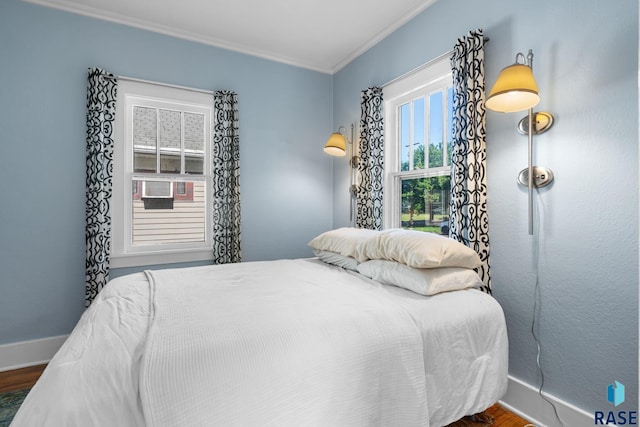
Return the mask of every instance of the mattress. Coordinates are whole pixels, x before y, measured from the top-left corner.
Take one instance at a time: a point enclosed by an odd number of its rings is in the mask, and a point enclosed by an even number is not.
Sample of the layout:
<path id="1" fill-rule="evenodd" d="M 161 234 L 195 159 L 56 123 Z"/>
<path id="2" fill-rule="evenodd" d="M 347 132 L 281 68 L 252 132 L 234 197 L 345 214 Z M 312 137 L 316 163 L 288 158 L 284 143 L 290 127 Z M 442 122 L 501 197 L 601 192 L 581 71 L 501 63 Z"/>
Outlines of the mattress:
<path id="1" fill-rule="evenodd" d="M 365 425 L 442 426 L 489 407 L 506 393 L 508 352 L 504 315 L 498 303 L 489 295 L 473 288 L 426 297 L 397 287 L 383 285 L 356 273 L 311 258 L 234 264 L 137 273 L 112 280 L 97 297 L 27 397 L 13 421 L 13 426 L 42 426 L 297 425 Z"/>

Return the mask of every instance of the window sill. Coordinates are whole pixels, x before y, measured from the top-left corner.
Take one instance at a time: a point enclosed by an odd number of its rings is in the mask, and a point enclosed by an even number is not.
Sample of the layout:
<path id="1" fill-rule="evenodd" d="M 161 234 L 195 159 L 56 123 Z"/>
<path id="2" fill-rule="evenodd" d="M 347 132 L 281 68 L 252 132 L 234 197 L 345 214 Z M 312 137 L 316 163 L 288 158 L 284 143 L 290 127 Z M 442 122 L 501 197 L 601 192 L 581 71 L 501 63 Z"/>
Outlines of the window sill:
<path id="1" fill-rule="evenodd" d="M 110 259 L 110 268 L 114 269 L 119 268 L 178 263 L 213 260 L 213 251 L 210 249 L 196 249 L 194 250 L 157 252 L 140 254 L 128 254 L 112 255 Z"/>

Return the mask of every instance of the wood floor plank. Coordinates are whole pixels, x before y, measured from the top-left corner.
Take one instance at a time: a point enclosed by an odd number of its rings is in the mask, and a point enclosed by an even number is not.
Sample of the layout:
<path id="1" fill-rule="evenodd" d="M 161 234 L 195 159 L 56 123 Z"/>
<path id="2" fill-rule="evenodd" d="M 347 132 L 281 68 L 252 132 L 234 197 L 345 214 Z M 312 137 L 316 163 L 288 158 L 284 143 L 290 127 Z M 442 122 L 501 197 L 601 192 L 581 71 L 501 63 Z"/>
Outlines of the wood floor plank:
<path id="1" fill-rule="evenodd" d="M 495 427 L 523 427 L 530 424 L 528 421 L 507 410 L 498 404 L 495 404 L 486 410 L 476 418 L 474 417 L 465 417 L 445 427 L 484 427 L 488 426 Z"/>
<path id="2" fill-rule="evenodd" d="M 522 427 L 530 424 L 530 422 L 507 410 L 503 407 L 498 404 L 495 404 L 484 412 L 493 417 L 495 421 L 492 427 Z"/>
<path id="3" fill-rule="evenodd" d="M 38 366 L 33 366 L 10 371 L 0 372 L 0 393 L 32 387 L 35 383 L 42 373 L 46 365 L 36 365 Z"/>

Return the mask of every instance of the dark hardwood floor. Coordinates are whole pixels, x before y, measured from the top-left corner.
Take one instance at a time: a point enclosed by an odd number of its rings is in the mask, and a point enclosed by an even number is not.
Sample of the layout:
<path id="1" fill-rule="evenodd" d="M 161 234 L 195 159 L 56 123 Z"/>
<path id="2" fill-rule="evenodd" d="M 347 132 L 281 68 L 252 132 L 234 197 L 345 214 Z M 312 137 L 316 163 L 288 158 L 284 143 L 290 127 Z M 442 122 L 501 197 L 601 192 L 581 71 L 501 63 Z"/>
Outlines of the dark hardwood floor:
<path id="1" fill-rule="evenodd" d="M 10 371 L 0 372 L 0 393 L 32 387 L 43 371 L 46 365 L 40 365 L 36 366 L 28 367 Z"/>
<path id="2" fill-rule="evenodd" d="M 0 372 L 0 393 L 31 387 L 36 381 L 42 373 L 46 365 L 39 365 L 10 371 Z M 497 404 L 486 410 L 484 414 L 492 418 L 493 422 L 492 427 L 525 427 L 529 422 L 508 411 Z M 481 422 L 476 422 L 467 417 L 446 427 L 483 427 L 488 424 Z"/>
<path id="3" fill-rule="evenodd" d="M 492 427 L 523 427 L 529 425 L 533 425 L 530 422 L 507 410 L 498 404 L 496 404 L 484 411 L 484 416 L 485 414 L 493 419 Z M 448 427 L 483 427 L 489 425 L 482 422 L 475 422 L 468 417 L 462 419 L 447 426 Z"/>

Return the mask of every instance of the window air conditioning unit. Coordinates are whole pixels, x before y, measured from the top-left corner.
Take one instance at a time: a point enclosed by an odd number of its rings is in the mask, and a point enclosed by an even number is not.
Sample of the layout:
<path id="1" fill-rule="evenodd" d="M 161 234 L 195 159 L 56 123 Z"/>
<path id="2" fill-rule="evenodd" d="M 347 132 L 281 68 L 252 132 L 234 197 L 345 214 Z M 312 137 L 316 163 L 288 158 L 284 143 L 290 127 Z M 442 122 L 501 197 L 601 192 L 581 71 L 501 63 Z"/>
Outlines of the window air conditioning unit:
<path id="1" fill-rule="evenodd" d="M 142 190 L 142 198 L 173 198 L 173 187 L 172 182 L 164 181 L 143 181 Z"/>
<path id="2" fill-rule="evenodd" d="M 173 183 L 166 181 L 143 181 L 142 186 L 142 202 L 143 200 L 145 210 L 156 209 L 173 209 L 173 204 L 174 200 L 173 195 Z"/>

